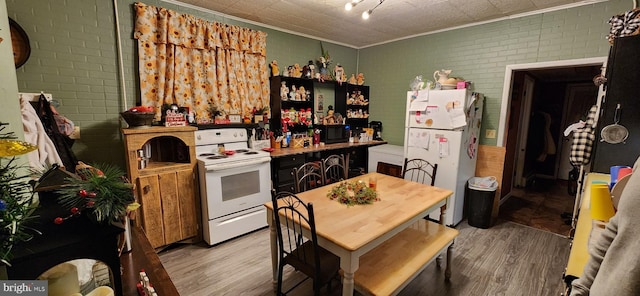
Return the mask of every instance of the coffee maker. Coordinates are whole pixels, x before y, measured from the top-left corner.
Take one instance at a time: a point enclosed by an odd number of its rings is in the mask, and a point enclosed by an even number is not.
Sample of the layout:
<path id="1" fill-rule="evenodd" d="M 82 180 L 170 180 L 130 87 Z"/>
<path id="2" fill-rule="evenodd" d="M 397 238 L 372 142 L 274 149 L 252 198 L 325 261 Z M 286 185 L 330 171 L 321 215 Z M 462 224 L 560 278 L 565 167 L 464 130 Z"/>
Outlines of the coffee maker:
<path id="1" fill-rule="evenodd" d="M 369 123 L 369 127 L 373 129 L 373 140 L 376 140 L 383 141 L 382 136 L 381 138 L 382 126 L 382 122 L 380 121 L 372 121 Z"/>

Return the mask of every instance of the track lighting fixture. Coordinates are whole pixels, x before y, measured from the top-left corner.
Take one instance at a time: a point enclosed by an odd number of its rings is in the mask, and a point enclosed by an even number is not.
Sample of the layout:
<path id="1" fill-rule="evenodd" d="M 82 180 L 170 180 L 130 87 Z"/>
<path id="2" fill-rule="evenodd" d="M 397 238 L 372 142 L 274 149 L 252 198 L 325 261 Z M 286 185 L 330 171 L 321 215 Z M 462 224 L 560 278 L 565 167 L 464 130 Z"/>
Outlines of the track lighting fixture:
<path id="1" fill-rule="evenodd" d="M 378 4 L 377 4 L 372 8 L 363 12 L 361 17 L 365 20 L 369 19 L 370 16 L 376 8 L 382 4 L 385 0 L 379 0 Z M 348 2 L 345 6 L 345 10 L 349 11 L 353 9 L 355 6 L 364 1 L 365 0 L 351 0 L 351 2 Z"/>
<path id="2" fill-rule="evenodd" d="M 372 10 L 366 10 L 368 11 L 364 11 L 362 14 L 362 18 L 365 20 L 369 19 L 370 15 L 372 12 Z"/>
<path id="3" fill-rule="evenodd" d="M 352 0 L 352 1 L 346 4 L 345 5 L 345 10 L 349 11 L 358 4 L 363 1 L 365 0 Z"/>

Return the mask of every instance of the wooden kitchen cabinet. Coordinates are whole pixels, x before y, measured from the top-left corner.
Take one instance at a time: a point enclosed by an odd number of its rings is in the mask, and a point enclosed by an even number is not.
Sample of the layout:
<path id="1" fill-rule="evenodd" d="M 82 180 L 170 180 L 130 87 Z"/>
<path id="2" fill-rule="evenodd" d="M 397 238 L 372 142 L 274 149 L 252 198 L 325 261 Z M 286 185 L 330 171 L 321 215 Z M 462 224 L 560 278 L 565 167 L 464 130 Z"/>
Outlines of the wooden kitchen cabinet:
<path id="1" fill-rule="evenodd" d="M 136 185 L 135 193 L 138 201 L 141 205 L 136 224 L 143 228 L 151 244 L 154 248 L 189 239 L 196 241 L 199 237 L 200 205 L 195 150 L 194 127 L 151 127 L 142 129 L 123 129 L 124 139 L 127 156 L 127 165 L 128 173 L 132 183 Z"/>
<path id="2" fill-rule="evenodd" d="M 285 191 L 291 192 L 295 192 L 295 183 L 292 171 L 294 167 L 295 168 L 300 166 L 305 163 L 305 154 L 297 154 L 293 155 L 289 155 L 273 159 L 271 167 L 272 169 L 272 179 L 274 186 L 278 192 Z"/>

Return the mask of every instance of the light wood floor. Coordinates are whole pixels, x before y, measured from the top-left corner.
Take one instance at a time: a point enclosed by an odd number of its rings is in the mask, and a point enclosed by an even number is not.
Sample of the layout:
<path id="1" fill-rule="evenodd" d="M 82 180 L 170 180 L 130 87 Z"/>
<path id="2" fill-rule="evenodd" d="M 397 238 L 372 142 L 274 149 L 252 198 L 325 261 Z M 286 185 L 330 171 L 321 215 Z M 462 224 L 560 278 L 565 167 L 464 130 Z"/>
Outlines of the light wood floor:
<path id="1" fill-rule="evenodd" d="M 469 226 L 464 221 L 456 228 L 461 232 L 455 243 L 452 278 L 450 283 L 444 282 L 444 269 L 438 269 L 433 263 L 428 267 L 402 291 L 400 295 L 450 296 L 459 295 L 470 296 L 479 295 L 560 295 L 563 291 L 562 273 L 566 265 L 569 251 L 569 240 L 563 236 L 506 221 L 500 221 L 489 229 L 480 229 Z M 273 295 L 271 280 L 271 267 L 269 243 L 269 232 L 266 228 L 212 247 L 207 247 L 203 244 L 187 245 L 161 252 L 159 257 L 181 294 L 186 296 L 213 295 Z M 311 281 L 306 281 L 305 284 L 295 289 L 291 295 L 312 295 Z M 341 287 L 334 282 L 334 288 L 328 295 L 341 295 Z M 288 280 L 300 276 L 289 270 L 283 277 Z"/>

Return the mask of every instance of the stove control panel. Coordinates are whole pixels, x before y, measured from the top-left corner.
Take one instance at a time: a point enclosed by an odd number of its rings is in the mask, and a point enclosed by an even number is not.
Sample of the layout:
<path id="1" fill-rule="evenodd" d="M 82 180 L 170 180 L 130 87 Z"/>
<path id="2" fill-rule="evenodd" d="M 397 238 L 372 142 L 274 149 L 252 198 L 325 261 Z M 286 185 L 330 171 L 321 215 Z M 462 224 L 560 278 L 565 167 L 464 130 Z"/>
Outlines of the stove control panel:
<path id="1" fill-rule="evenodd" d="M 196 146 L 202 145 L 217 144 L 221 144 L 233 142 L 244 142 L 248 140 L 247 130 L 243 128 L 220 128 L 218 129 L 209 129 L 199 130 L 195 131 Z"/>

